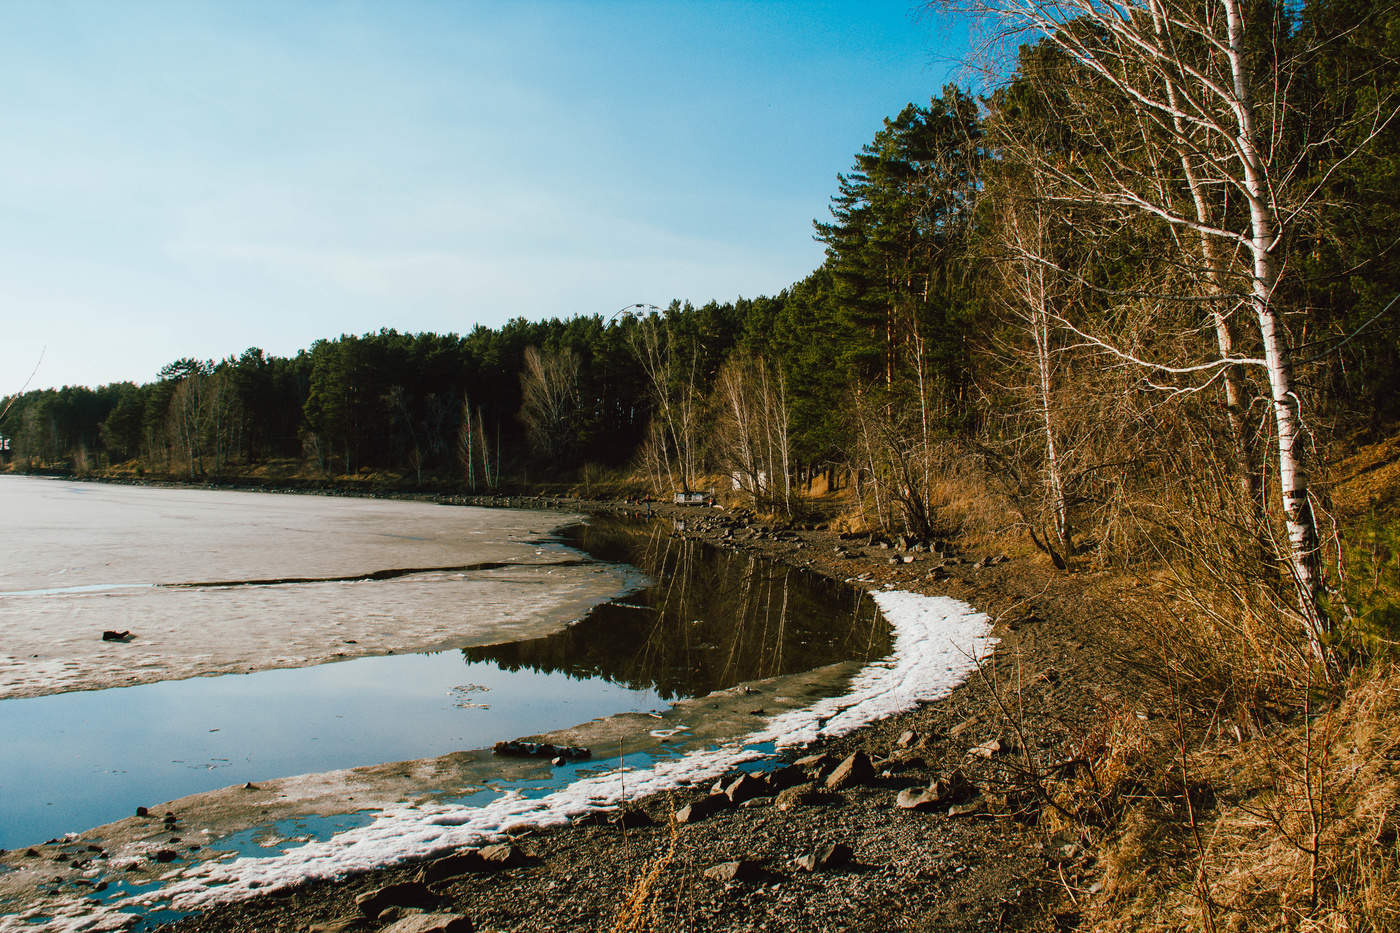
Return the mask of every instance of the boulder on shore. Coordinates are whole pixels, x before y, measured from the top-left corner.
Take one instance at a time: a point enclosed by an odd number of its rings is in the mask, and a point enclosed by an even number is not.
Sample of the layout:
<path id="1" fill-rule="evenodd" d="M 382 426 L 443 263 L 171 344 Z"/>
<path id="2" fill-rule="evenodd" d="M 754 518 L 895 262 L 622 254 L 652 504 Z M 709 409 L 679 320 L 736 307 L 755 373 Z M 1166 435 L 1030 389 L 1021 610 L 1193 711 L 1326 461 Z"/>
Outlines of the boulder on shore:
<path id="1" fill-rule="evenodd" d="M 730 799 L 724 793 L 712 793 L 680 808 L 675 815 L 676 822 L 680 824 L 686 824 L 698 822 L 730 806 Z"/>
<path id="2" fill-rule="evenodd" d="M 775 806 L 779 811 L 786 811 L 794 809 L 800 806 L 826 804 L 840 801 L 839 795 L 824 791 L 813 783 L 804 783 L 784 790 L 777 795 Z"/>
<path id="3" fill-rule="evenodd" d="M 748 800 L 764 796 L 769 796 L 772 792 L 765 782 L 745 773 L 725 787 L 723 792 L 732 804 L 739 805 Z"/>
<path id="4" fill-rule="evenodd" d="M 472 933 L 473 925 L 469 918 L 464 915 L 448 913 L 420 913 L 400 918 L 379 933 Z"/>
<path id="5" fill-rule="evenodd" d="M 355 900 L 357 906 L 364 916 L 374 919 L 390 907 L 429 908 L 437 906 L 442 899 L 421 882 L 401 882 L 360 894 Z"/>
<path id="6" fill-rule="evenodd" d="M 526 853 L 511 843 L 500 843 L 482 847 L 479 851 L 479 855 L 487 867 L 493 869 L 515 867 L 526 864 L 530 860 Z"/>
<path id="7" fill-rule="evenodd" d="M 717 864 L 705 870 L 702 874 L 708 879 L 721 882 L 740 881 L 755 881 L 763 879 L 767 874 L 758 862 L 750 859 L 741 859 Z"/>
<path id="8" fill-rule="evenodd" d="M 418 880 L 426 884 L 431 884 L 445 879 L 482 871 L 489 868 L 477 848 L 467 848 L 457 853 L 439 858 L 426 865 L 419 873 Z"/>
<path id="9" fill-rule="evenodd" d="M 872 761 L 864 751 L 857 751 L 841 762 L 826 779 L 825 784 L 829 790 L 837 790 L 850 786 L 866 783 L 876 777 Z"/>
<path id="10" fill-rule="evenodd" d="M 849 862 L 853 854 L 852 849 L 846 844 L 838 842 L 825 844 L 793 861 L 796 867 L 808 872 L 813 872 L 830 868 L 838 867 Z"/>

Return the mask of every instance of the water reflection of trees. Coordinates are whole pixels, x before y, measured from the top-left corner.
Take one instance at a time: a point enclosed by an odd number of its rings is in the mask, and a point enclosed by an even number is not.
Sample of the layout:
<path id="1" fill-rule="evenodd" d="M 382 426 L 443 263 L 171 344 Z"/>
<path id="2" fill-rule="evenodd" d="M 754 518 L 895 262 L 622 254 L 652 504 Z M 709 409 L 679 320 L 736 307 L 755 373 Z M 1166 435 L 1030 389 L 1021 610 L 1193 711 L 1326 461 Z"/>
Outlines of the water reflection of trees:
<path id="1" fill-rule="evenodd" d="M 652 525 L 641 529 L 616 522 L 596 521 L 569 531 L 570 543 L 601 559 L 631 563 L 658 581 L 657 585 L 623 600 L 595 608 L 584 620 L 557 634 L 539 639 L 462 650 L 468 661 L 491 661 L 508 670 L 530 669 L 582 678 L 600 676 L 636 689 L 653 689 L 666 699 L 701 694 L 745 681 L 799 672 L 835 662 L 883 657 L 890 651 L 889 631 L 871 601 L 857 590 L 744 553 L 713 548 L 696 541 L 677 538 Z"/>

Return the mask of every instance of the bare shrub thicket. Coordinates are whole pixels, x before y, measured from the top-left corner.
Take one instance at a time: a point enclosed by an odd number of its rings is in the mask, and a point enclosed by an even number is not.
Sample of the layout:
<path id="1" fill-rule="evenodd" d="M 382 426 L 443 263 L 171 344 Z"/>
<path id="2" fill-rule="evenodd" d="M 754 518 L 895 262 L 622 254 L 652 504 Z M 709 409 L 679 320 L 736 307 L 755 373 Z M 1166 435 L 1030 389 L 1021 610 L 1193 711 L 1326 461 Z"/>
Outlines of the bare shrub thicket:
<path id="1" fill-rule="evenodd" d="M 532 449 L 543 461 L 556 462 L 569 453 L 568 447 L 573 436 L 581 405 L 579 386 L 581 365 L 579 355 L 571 349 L 546 349 L 530 346 L 525 349 L 520 380 L 522 402 L 520 413 Z"/>
<path id="2" fill-rule="evenodd" d="M 1104 932 L 1147 928 L 1249 930 L 1386 931 L 1400 925 L 1400 743 L 1394 727 L 1400 712 L 1400 674 L 1388 667 L 1363 680 L 1338 704 L 1314 708 L 1294 722 L 1273 724 L 1241 747 L 1190 743 L 1177 765 L 1140 791 L 1140 803 L 1121 821 L 1102 852 L 1103 896 L 1090 909 L 1087 927 Z M 1195 828 L 1185 814 L 1188 790 L 1199 807 Z"/>
<path id="3" fill-rule="evenodd" d="M 648 304 L 626 309 L 632 316 L 628 344 L 646 376 L 652 415 L 638 458 L 642 468 L 657 488 L 691 490 L 698 479 L 703 464 L 703 401 L 700 388 L 699 357 L 696 346 L 684 344 L 672 334 L 669 320 L 659 309 Z"/>
<path id="4" fill-rule="evenodd" d="M 793 508 L 792 463 L 789 429 L 790 419 L 786 381 L 781 372 L 762 358 L 737 355 L 730 358 L 721 369 L 713 391 L 714 425 L 711 436 L 717 466 L 755 507 L 778 514 L 791 514 Z"/>

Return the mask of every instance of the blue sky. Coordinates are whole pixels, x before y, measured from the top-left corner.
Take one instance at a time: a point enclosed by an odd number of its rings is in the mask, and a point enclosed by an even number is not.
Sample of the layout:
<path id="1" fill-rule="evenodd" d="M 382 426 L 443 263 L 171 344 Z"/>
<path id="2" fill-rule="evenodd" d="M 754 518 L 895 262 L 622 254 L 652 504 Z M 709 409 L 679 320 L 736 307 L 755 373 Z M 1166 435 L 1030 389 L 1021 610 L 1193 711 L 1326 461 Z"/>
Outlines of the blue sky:
<path id="1" fill-rule="evenodd" d="M 966 47 L 966 31 L 903 0 L 856 2 L 411 2 L 90 2 L 0 0 L 0 80 L 9 91 L 0 122 L 0 393 L 17 391 L 43 352 L 32 387 L 148 379 L 177 357 L 221 358 L 255 345 L 285 356 L 321 337 L 377 330 L 460 332 L 508 320 L 612 312 L 630 303 L 721 299 L 777 292 L 820 264 L 810 222 L 825 215 L 836 177 L 889 114 L 940 91 Z"/>

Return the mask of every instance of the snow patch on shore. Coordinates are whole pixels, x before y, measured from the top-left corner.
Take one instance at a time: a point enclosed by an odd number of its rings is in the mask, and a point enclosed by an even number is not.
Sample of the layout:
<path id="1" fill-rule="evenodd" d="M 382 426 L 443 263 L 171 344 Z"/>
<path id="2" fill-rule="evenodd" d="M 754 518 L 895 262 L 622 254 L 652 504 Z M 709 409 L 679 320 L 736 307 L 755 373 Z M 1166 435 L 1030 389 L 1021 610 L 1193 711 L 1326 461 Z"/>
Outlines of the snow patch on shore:
<path id="1" fill-rule="evenodd" d="M 897 591 L 871 593 L 895 633 L 892 655 L 865 667 L 853 679 L 847 693 L 772 717 L 761 729 L 718 747 L 698 750 L 641 769 L 624 768 L 582 779 L 546 796 L 531 798 L 510 792 L 483 806 L 428 804 L 386 809 L 370 824 L 270 857 L 203 862 L 174 877 L 163 888 L 107 908 L 152 906 L 163 902 L 178 910 L 192 910 L 288 887 L 309 879 L 325 879 L 503 839 L 507 826 L 557 826 L 583 814 L 618 806 L 627 800 L 713 779 L 737 765 L 769 756 L 772 750 L 805 745 L 822 738 L 841 735 L 915 704 L 947 695 L 975 669 L 976 663 L 994 644 L 987 615 L 956 599 Z M 98 918 L 89 912 L 84 918 L 55 918 L 54 930 L 94 929 Z"/>

